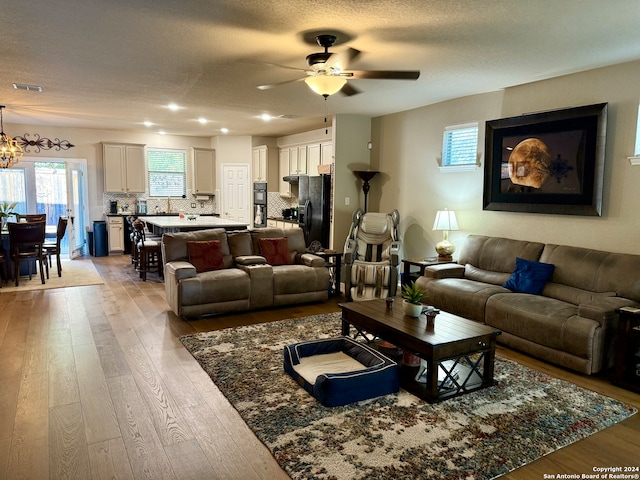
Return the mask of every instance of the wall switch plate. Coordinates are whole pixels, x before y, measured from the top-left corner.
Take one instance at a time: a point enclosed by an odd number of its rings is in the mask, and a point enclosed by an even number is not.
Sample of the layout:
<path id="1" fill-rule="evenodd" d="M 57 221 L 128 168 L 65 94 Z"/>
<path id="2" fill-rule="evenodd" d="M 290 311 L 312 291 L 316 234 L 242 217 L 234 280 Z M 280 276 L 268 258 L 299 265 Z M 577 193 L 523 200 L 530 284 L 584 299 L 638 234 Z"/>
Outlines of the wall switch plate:
<path id="1" fill-rule="evenodd" d="M 350 197 L 345 197 L 345 206 L 349 206 L 350 204 Z"/>
<path id="2" fill-rule="evenodd" d="M 196 208 L 196 203 L 194 202 L 191 203 L 191 208 Z"/>

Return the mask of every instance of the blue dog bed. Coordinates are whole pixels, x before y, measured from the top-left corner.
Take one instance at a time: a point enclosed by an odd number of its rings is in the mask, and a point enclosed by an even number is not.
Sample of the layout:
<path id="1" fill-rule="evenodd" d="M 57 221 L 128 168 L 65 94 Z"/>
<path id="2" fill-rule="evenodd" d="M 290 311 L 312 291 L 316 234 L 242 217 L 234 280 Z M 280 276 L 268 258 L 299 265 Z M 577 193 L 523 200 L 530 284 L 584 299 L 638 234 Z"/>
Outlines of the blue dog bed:
<path id="1" fill-rule="evenodd" d="M 340 338 L 312 340 L 286 346 L 284 350 L 284 370 L 300 385 L 323 405 L 329 407 L 339 406 L 375 397 L 398 392 L 399 388 L 399 373 L 397 363 L 371 348 L 348 337 L 338 337 Z"/>

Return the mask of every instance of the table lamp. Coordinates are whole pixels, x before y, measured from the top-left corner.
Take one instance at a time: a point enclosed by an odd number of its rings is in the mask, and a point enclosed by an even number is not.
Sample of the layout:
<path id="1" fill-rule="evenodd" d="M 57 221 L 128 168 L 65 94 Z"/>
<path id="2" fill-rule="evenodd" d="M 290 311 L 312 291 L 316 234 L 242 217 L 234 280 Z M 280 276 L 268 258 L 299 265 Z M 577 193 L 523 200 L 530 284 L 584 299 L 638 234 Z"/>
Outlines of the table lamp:
<path id="1" fill-rule="evenodd" d="M 454 231 L 459 229 L 454 211 L 450 211 L 446 209 L 437 212 L 432 231 L 443 231 L 443 239 L 441 242 L 437 243 L 435 249 L 438 254 L 438 261 L 452 261 L 452 255 L 455 250 L 455 246 L 449 242 L 448 237 L 449 231 L 454 230 Z"/>

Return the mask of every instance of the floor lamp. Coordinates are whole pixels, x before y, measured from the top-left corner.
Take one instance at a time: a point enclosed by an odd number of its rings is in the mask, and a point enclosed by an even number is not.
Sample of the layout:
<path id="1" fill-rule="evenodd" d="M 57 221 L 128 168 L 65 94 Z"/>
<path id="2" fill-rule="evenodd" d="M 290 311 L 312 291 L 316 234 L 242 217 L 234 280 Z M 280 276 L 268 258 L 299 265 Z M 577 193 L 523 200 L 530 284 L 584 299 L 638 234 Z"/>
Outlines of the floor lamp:
<path id="1" fill-rule="evenodd" d="M 362 188 L 364 193 L 364 210 L 365 214 L 368 210 L 367 207 L 368 203 L 367 199 L 369 190 L 370 190 L 370 186 L 369 182 L 379 171 L 372 171 L 366 170 L 368 171 L 353 171 L 363 182 Z"/>

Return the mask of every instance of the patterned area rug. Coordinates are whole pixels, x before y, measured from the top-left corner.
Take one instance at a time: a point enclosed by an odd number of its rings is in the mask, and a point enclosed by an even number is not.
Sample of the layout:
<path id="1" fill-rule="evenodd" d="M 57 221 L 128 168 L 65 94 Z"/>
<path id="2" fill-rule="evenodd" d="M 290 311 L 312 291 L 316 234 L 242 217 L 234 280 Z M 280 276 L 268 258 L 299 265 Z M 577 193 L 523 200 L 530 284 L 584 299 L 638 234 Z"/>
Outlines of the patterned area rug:
<path id="1" fill-rule="evenodd" d="M 182 342 L 197 360 L 286 472 L 294 479 L 454 479 L 479 480 L 497 477 L 633 415 L 635 410 L 615 400 L 558 380 L 505 359 L 497 358 L 495 369 L 496 386 L 431 405 L 402 390 L 396 394 L 341 407 L 325 408 L 309 395 L 283 371 L 283 347 L 307 339 L 340 336 L 340 314 L 326 314 L 204 333 L 181 337 Z"/>

